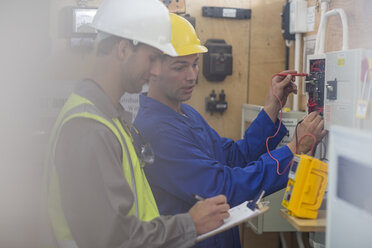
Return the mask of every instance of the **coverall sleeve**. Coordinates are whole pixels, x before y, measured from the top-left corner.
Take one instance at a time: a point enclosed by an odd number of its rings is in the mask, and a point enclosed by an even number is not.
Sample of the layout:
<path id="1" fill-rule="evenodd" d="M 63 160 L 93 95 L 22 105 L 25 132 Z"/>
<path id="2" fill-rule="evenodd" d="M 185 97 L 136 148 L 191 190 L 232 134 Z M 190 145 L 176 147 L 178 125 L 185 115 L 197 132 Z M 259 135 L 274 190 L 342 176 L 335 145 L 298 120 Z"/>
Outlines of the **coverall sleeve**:
<path id="1" fill-rule="evenodd" d="M 257 117 L 251 124 L 247 130 L 246 130 L 243 138 L 235 142 L 234 140 L 226 138 L 220 138 L 221 146 L 225 156 L 227 164 L 232 167 L 238 166 L 243 167 L 251 161 L 258 160 L 260 156 L 267 152 L 266 141 L 267 138 L 275 134 L 279 126 L 279 120 L 277 120 L 275 124 L 272 121 L 268 116 L 264 110 L 259 112 Z M 282 139 L 284 135 L 286 135 L 288 131 L 285 126 L 281 123 L 280 129 L 277 135 L 269 140 L 268 144 L 269 150 L 274 149 L 279 143 Z M 215 138 L 220 136 L 216 133 Z"/>
<path id="2" fill-rule="evenodd" d="M 66 219 L 75 240 L 79 248 L 126 247 L 188 247 L 194 244 L 196 236 L 195 226 L 189 214 L 181 214 L 174 216 L 162 216 L 145 223 L 134 216 L 127 216 L 134 201 L 132 192 L 123 174 L 121 159 L 122 154 L 120 145 L 116 138 L 106 127 L 99 123 L 88 119 L 81 118 L 72 120 L 64 125 L 57 147 L 56 156 L 56 164 L 60 185 L 62 205 Z"/>
<path id="3" fill-rule="evenodd" d="M 244 201 L 252 199 L 258 194 L 261 189 L 265 190 L 266 194 L 270 194 L 285 187 L 287 180 L 287 172 L 282 175 L 278 175 L 276 162 L 266 153 L 262 155 L 255 161 L 250 162 L 240 167 L 231 167 L 215 159 L 205 148 L 205 140 L 194 138 L 191 130 L 183 130 L 174 126 L 165 124 L 146 137 L 152 145 L 156 155 L 155 163 L 146 167 L 145 169 L 150 185 L 154 185 L 191 205 L 195 203 L 194 194 L 198 194 L 204 197 L 211 197 L 220 194 L 226 195 L 228 203 L 232 206 L 239 204 Z M 279 171 L 281 174 L 291 160 L 293 156 L 288 147 L 285 146 L 278 149 L 271 151 L 272 156 L 276 158 L 279 162 Z"/>

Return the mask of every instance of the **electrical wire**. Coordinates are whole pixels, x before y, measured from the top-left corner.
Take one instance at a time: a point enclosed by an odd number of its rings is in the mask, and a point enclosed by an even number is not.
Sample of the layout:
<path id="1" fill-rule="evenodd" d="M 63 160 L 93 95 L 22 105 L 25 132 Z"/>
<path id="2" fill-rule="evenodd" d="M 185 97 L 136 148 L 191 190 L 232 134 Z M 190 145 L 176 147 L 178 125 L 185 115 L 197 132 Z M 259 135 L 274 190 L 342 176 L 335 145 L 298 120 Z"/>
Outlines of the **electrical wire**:
<path id="1" fill-rule="evenodd" d="M 277 174 L 281 176 L 282 175 L 288 170 L 290 164 L 292 163 L 293 159 L 288 163 L 282 172 L 279 171 L 279 161 L 274 157 L 272 155 L 269 148 L 269 140 L 277 136 L 281 127 L 282 123 L 282 113 L 283 105 L 280 99 L 274 91 L 273 86 L 273 78 L 276 76 L 284 76 L 282 75 L 278 75 L 279 73 L 272 76 L 271 81 L 270 88 L 272 93 L 276 98 L 279 102 L 280 106 L 280 114 L 278 127 L 274 135 L 270 136 L 266 139 L 266 146 L 267 152 L 271 159 L 272 159 L 276 162 L 277 170 Z M 314 141 L 311 150 L 311 156 L 313 156 L 314 148 L 316 144 L 317 139 L 314 135 L 309 133 L 302 136 L 298 142 L 297 129 L 298 125 L 304 120 L 302 120 L 297 123 L 295 130 L 296 144 L 296 155 L 298 151 L 298 147 L 300 146 L 302 139 L 308 136 L 312 137 Z"/>
<path id="2" fill-rule="evenodd" d="M 297 131 L 298 125 L 302 123 L 303 120 L 300 120 L 296 125 L 295 130 L 295 134 L 296 144 L 296 148 L 298 145 L 298 138 Z"/>
<path id="3" fill-rule="evenodd" d="M 275 158 L 274 158 L 270 152 L 269 146 L 268 144 L 269 140 L 277 136 L 281 127 L 282 121 L 282 113 L 283 105 L 280 99 L 275 93 L 273 89 L 273 84 L 272 82 L 274 77 L 278 75 L 276 74 L 272 76 L 271 81 L 270 87 L 271 87 L 272 94 L 276 97 L 279 102 L 280 106 L 280 113 L 279 124 L 277 130 L 274 135 L 270 136 L 266 139 L 266 145 L 267 151 L 270 157 L 271 158 L 276 162 L 277 170 L 277 174 L 279 175 L 283 175 L 289 167 L 289 166 L 292 162 L 293 158 L 284 169 L 281 173 L 279 170 L 279 161 Z"/>
<path id="4" fill-rule="evenodd" d="M 312 137 L 314 141 L 312 145 L 311 152 L 310 150 L 310 155 L 313 156 L 314 149 L 316 142 L 316 137 L 312 134 L 309 133 L 304 135 L 300 138 L 297 148 L 296 146 L 296 155 L 298 152 L 298 147 L 300 146 L 301 142 L 304 138 L 308 136 Z"/>

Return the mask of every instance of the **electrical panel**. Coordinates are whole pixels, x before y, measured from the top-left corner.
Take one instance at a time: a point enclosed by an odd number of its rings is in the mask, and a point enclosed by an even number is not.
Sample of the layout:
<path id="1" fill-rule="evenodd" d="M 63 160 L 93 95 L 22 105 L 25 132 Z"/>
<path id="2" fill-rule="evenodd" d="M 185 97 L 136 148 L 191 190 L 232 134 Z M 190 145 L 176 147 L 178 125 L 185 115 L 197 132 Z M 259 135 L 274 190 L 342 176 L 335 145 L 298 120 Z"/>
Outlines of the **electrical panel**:
<path id="1" fill-rule="evenodd" d="M 325 127 L 328 131 L 331 125 L 337 125 L 365 129 L 372 129 L 371 106 L 372 76 L 371 72 L 372 66 L 372 50 L 360 49 L 326 53 L 326 58 L 324 94 L 324 113 Z"/>
<path id="2" fill-rule="evenodd" d="M 291 34 L 289 31 L 290 21 L 290 3 L 288 2 L 284 4 L 283 9 L 281 14 L 282 28 L 282 34 L 284 39 L 287 40 L 295 40 L 295 34 Z"/>
<path id="3" fill-rule="evenodd" d="M 312 55 L 308 56 L 307 64 L 309 69 L 307 70 L 308 74 L 305 81 L 305 88 L 308 95 L 308 100 L 307 105 L 308 109 L 308 113 L 316 111 L 322 115 L 323 113 L 324 104 L 325 70 L 326 62 L 326 58 L 324 54 L 320 55 Z"/>
<path id="4" fill-rule="evenodd" d="M 68 39 L 69 41 L 70 48 L 76 51 L 91 51 L 94 47 L 94 42 L 97 32 L 91 25 L 97 11 L 97 8 L 93 7 L 83 7 L 69 6 L 62 9 L 59 18 L 59 36 Z"/>

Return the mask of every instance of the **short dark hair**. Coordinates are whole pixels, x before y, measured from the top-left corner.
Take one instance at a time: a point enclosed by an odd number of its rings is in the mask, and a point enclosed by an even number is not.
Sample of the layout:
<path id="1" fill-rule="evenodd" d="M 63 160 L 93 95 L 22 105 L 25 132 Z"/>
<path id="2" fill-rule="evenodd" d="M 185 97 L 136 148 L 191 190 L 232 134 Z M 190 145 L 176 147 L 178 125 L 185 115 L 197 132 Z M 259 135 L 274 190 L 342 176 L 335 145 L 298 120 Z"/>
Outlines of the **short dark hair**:
<path id="1" fill-rule="evenodd" d="M 124 38 L 112 35 L 109 35 L 108 37 L 101 39 L 103 40 L 98 41 L 96 53 L 97 56 L 102 56 L 107 55 L 111 52 L 115 45 L 121 41 L 122 40 L 127 38 Z M 137 51 L 138 47 L 143 43 L 137 43 L 137 45 L 133 45 L 133 50 L 136 51 Z"/>
<path id="2" fill-rule="evenodd" d="M 163 55 L 162 53 L 161 60 L 163 62 L 167 59 L 173 57 L 169 55 L 164 53 Z"/>
<path id="3" fill-rule="evenodd" d="M 115 45 L 120 42 L 123 38 L 117 36 L 111 35 L 99 41 L 97 45 L 96 54 L 97 56 L 101 56 L 108 55 L 112 50 Z"/>

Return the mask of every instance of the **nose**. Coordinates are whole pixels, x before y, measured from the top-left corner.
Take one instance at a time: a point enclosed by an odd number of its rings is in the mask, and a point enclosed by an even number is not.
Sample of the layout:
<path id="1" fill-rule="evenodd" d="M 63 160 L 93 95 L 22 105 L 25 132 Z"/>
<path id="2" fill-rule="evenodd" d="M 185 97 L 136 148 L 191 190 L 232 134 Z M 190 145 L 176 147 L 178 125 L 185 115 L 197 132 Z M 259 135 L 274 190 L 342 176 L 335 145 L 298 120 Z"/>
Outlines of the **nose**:
<path id="1" fill-rule="evenodd" d="M 198 66 L 195 67 L 191 66 L 190 66 L 187 71 L 186 80 L 191 81 L 196 81 L 198 73 L 199 69 L 198 71 Z"/>
<path id="2" fill-rule="evenodd" d="M 150 70 L 150 76 L 152 76 L 156 77 L 160 75 L 162 65 L 161 62 L 160 58 L 156 59 L 156 60 L 152 62 Z"/>

